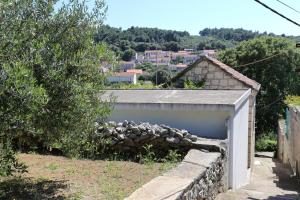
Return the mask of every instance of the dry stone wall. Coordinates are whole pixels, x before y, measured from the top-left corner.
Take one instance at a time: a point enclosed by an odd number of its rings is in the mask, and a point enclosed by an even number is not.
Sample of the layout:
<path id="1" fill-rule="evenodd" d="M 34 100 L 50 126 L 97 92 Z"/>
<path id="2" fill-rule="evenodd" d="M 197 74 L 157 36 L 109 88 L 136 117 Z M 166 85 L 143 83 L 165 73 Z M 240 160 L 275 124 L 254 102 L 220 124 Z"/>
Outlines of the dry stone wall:
<path id="1" fill-rule="evenodd" d="M 167 153 L 171 149 L 176 149 L 182 152 L 186 152 L 191 149 L 204 149 L 209 151 L 220 152 L 225 153 L 225 147 L 219 146 L 220 140 L 211 140 L 198 137 L 195 135 L 193 135 L 186 130 L 181 130 L 174 128 L 168 126 L 163 124 L 159 125 L 155 124 L 153 125 L 146 122 L 139 123 L 131 122 L 126 121 L 118 123 L 110 121 L 112 122 L 105 123 L 104 125 L 96 124 L 97 129 L 96 136 L 103 139 L 108 139 L 109 141 L 107 150 L 110 151 L 126 152 L 134 154 L 138 152 L 142 151 L 145 146 L 150 144 L 154 147 L 153 149 L 158 155 Z"/>

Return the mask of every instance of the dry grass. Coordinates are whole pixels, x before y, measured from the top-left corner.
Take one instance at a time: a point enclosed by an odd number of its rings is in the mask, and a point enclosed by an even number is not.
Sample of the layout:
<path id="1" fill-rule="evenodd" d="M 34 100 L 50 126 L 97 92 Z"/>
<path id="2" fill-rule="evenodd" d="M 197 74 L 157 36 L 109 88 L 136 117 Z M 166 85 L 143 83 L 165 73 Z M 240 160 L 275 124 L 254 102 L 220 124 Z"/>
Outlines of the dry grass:
<path id="1" fill-rule="evenodd" d="M 150 165 L 142 165 L 134 162 L 106 161 L 78 160 L 57 156 L 26 154 L 19 154 L 19 159 L 28 166 L 28 172 L 17 178 L 12 178 L 2 179 L 0 183 L 0 199 L 18 199 L 22 200 L 35 199 L 41 200 L 42 199 L 106 199 L 113 200 L 122 199 L 130 194 L 139 187 L 173 166 L 155 163 Z"/>

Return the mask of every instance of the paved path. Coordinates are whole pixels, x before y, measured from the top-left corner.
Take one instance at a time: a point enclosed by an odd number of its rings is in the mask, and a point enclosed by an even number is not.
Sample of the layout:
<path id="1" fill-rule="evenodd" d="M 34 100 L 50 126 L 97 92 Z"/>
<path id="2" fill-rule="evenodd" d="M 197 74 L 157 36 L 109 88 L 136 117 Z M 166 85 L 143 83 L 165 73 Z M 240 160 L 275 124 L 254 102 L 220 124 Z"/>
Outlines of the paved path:
<path id="1" fill-rule="evenodd" d="M 263 200 L 261 199 L 270 200 L 300 200 L 300 181 L 293 179 L 289 176 L 291 172 L 288 169 L 284 168 L 282 164 L 269 157 L 255 157 L 255 163 L 250 183 L 236 191 L 231 191 L 218 195 L 217 200 Z"/>

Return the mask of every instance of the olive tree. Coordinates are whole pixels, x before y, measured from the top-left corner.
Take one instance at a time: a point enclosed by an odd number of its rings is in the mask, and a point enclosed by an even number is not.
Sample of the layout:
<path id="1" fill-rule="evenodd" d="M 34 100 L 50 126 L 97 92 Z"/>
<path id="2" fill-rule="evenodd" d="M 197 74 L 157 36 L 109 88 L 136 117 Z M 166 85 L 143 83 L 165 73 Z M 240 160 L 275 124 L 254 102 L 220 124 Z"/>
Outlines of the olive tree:
<path id="1" fill-rule="evenodd" d="M 7 142 L 30 148 L 34 145 L 44 148 L 50 148 L 55 145 L 60 147 L 65 154 L 73 155 L 86 153 L 91 145 L 91 134 L 96 120 L 104 120 L 110 110 L 109 105 L 98 97 L 103 86 L 104 78 L 99 72 L 99 68 L 102 62 L 112 61 L 114 56 L 102 43 L 94 44 L 93 37 L 96 29 L 101 28 L 106 10 L 104 0 L 95 0 L 91 3 L 92 7 L 87 6 L 86 1 L 74 0 L 67 1 L 49 0 L 5 0 L 0 2 L 0 125 L 1 143 Z"/>

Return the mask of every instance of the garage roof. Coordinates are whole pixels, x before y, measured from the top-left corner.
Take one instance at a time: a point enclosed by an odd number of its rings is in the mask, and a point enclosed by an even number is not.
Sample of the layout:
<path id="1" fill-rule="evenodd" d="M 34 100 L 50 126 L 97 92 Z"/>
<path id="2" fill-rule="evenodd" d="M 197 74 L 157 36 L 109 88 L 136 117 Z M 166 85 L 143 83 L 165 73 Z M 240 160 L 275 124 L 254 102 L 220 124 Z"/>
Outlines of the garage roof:
<path id="1" fill-rule="evenodd" d="M 250 90 L 156 90 L 158 89 L 150 90 L 108 90 L 100 97 L 104 100 L 109 100 L 110 95 L 116 96 L 116 103 L 119 104 L 171 104 L 176 105 L 180 104 L 191 105 L 226 105 L 235 106 L 239 103 L 246 99 L 250 95 Z"/>

